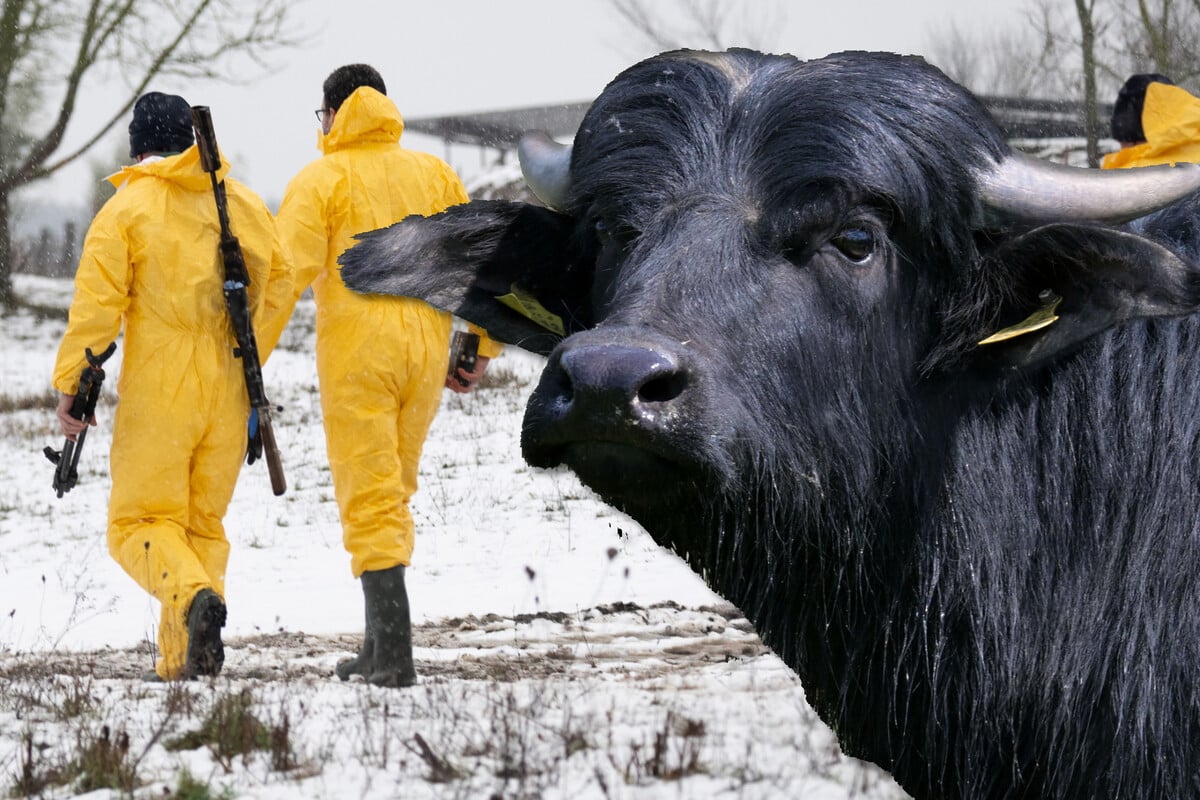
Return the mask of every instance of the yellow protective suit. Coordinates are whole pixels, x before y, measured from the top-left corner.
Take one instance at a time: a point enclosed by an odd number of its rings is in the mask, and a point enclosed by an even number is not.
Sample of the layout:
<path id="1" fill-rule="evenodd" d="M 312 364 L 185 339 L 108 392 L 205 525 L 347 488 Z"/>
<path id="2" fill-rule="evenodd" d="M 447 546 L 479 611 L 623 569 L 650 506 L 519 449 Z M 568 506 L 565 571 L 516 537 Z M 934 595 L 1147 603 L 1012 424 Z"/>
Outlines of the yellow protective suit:
<path id="1" fill-rule="evenodd" d="M 418 463 L 422 447 L 439 405 L 447 371 L 451 316 L 421 301 L 406 298 L 359 295 L 344 287 L 336 260 L 358 233 L 388 226 L 412 214 L 432 214 L 469 199 L 459 179 L 449 166 L 434 156 L 400 147 L 403 121 L 392 100 L 368 87 L 359 87 L 340 105 L 329 134 L 320 136 L 319 145 L 325 156 L 307 165 L 289 184 L 277 215 L 278 227 L 295 263 L 295 298 L 311 284 L 317 309 L 317 364 L 328 456 L 353 576 L 410 564 L 415 531 L 408 505 L 417 488 Z M 483 337 L 479 353 L 490 358 L 500 353 L 500 346 Z"/>
<path id="2" fill-rule="evenodd" d="M 88 347 L 97 353 L 114 340 L 124 325 L 123 353 L 110 457 L 112 482 L 107 535 L 110 554 L 135 581 L 162 604 L 156 673 L 164 679 L 178 678 L 184 666 L 187 646 L 186 614 L 194 594 L 207 587 L 223 597 L 229 548 L 222 523 L 246 450 L 249 403 L 240 361 L 233 356 L 235 341 L 222 295 L 223 265 L 218 252 L 219 230 L 210 180 L 194 146 L 178 155 L 127 167 L 109 179 L 120 188 L 95 217 L 86 236 L 76 277 L 68 325 L 54 368 L 53 385 L 62 393 L 75 394 Z M 269 210 L 253 192 L 235 181 L 225 179 L 230 225 L 241 244 L 251 281 L 248 291 L 255 325 L 291 300 L 291 273 Z M 229 165 L 223 161 L 217 176 L 224 177 Z M 264 355 L 275 342 L 264 342 Z"/>
<path id="3" fill-rule="evenodd" d="M 1106 155 L 1101 164 L 1103 169 L 1126 168 L 1185 162 L 1200 162 L 1200 99 L 1178 86 L 1155 82 L 1147 85 L 1142 114 L 1142 125 L 1146 141 Z"/>

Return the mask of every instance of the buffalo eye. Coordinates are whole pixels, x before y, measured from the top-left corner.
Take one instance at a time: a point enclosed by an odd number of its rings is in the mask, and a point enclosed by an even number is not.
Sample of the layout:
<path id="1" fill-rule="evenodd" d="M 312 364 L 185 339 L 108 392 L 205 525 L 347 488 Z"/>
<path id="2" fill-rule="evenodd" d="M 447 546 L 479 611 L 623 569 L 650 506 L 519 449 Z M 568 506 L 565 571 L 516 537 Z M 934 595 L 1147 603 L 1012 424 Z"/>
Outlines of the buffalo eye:
<path id="1" fill-rule="evenodd" d="M 602 249 L 615 248 L 624 250 L 629 247 L 638 237 L 638 232 L 621 218 L 605 215 L 595 217 L 592 223 L 592 228 L 595 240 Z"/>
<path id="2" fill-rule="evenodd" d="M 868 229 L 857 227 L 850 227 L 841 231 L 830 240 L 834 247 L 838 249 L 845 257 L 854 263 L 860 265 L 866 263 L 874 253 L 876 245 L 875 235 Z"/>
<path id="3" fill-rule="evenodd" d="M 597 240 L 603 243 L 608 243 L 612 238 L 613 234 L 610 224 L 603 218 L 597 218 L 594 223 L 594 229 Z"/>

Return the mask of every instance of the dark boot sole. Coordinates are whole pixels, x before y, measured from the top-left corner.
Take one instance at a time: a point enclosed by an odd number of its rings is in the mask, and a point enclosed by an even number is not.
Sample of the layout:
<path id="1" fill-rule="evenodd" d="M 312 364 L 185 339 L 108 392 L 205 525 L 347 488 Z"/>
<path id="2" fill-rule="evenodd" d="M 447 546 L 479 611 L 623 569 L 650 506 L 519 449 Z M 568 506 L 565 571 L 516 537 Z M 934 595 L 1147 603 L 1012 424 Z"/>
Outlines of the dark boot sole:
<path id="1" fill-rule="evenodd" d="M 221 631 L 226 622 L 227 611 L 224 603 L 213 591 L 205 589 L 198 593 L 194 599 L 188 615 L 188 648 L 186 660 L 185 673 L 186 677 L 215 676 L 220 673 L 224 660 L 224 653 Z"/>
<path id="2" fill-rule="evenodd" d="M 389 688 L 405 688 L 413 686 L 417 683 L 417 677 L 415 672 L 385 671 L 372 673 L 367 679 L 368 683 L 375 686 Z"/>
<path id="3" fill-rule="evenodd" d="M 338 662 L 335 668 L 335 674 L 342 681 L 347 681 L 354 675 L 361 675 L 365 677 L 372 668 L 366 659 L 361 655 Z"/>

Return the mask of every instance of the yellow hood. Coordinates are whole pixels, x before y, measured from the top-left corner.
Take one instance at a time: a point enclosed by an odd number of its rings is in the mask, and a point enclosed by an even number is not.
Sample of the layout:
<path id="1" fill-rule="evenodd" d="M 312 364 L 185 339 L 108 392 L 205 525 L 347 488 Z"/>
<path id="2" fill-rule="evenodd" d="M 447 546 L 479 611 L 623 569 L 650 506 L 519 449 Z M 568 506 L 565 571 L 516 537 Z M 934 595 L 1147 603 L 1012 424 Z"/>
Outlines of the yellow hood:
<path id="1" fill-rule="evenodd" d="M 166 180 L 192 191 L 201 191 L 211 186 L 210 176 L 201 167 L 198 148 L 194 145 L 177 155 L 125 166 L 120 171 L 106 177 L 109 182 L 119 189 L 131 181 L 144 177 L 155 177 Z M 231 167 L 222 155 L 217 174 L 218 181 L 223 180 Z"/>
<path id="2" fill-rule="evenodd" d="M 404 127 L 402 116 L 393 101 L 388 97 L 369 87 L 358 87 L 342 104 L 336 114 L 329 135 L 319 131 L 318 147 L 326 155 L 343 148 L 369 142 L 395 143 L 399 141 Z"/>
<path id="3" fill-rule="evenodd" d="M 1143 131 L 1146 137 L 1146 142 L 1106 155 L 1102 168 L 1109 169 L 1148 166 L 1158 164 L 1185 162 L 1200 162 L 1200 100 L 1180 87 L 1156 82 L 1147 87 L 1142 116 Z"/>

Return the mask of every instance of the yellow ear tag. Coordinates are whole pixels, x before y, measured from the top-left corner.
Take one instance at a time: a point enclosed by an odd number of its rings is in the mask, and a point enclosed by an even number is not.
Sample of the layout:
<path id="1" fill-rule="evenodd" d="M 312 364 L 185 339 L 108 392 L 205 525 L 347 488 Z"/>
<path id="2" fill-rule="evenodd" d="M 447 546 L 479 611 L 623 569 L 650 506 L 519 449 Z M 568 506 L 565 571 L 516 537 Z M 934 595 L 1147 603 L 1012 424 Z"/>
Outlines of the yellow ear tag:
<path id="1" fill-rule="evenodd" d="M 1017 324 L 1003 329 L 982 340 L 977 344 L 982 345 L 997 343 L 1048 327 L 1059 319 L 1056 310 L 1063 298 L 1049 289 L 1039 292 L 1039 300 L 1043 303 L 1036 311 L 1024 320 Z"/>
<path id="2" fill-rule="evenodd" d="M 538 300 L 514 283 L 510 287 L 510 293 L 494 298 L 501 303 L 537 324 L 561 337 L 565 337 L 565 328 L 561 318 L 545 309 Z"/>

